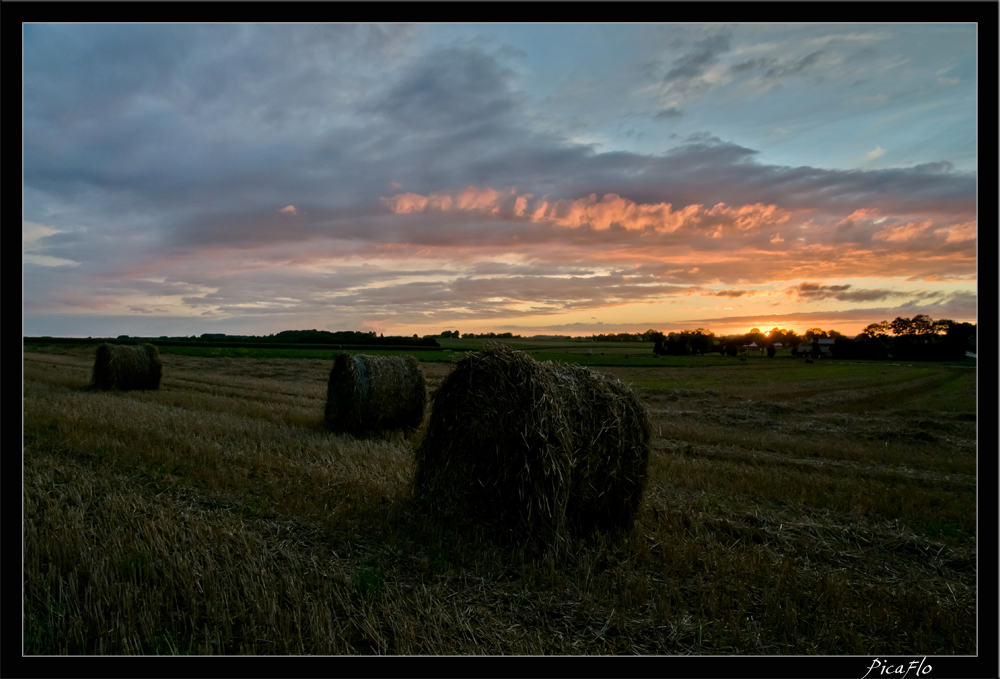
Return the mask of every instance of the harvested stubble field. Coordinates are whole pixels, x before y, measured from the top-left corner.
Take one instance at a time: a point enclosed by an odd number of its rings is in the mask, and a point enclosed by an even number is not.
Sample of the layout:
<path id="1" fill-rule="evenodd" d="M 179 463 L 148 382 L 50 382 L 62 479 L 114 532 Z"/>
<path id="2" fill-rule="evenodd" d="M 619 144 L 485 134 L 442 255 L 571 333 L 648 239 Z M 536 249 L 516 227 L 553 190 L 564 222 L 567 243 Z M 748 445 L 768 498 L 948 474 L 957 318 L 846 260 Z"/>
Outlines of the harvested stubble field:
<path id="1" fill-rule="evenodd" d="M 953 366 L 777 361 L 682 367 L 603 368 L 633 386 L 651 410 L 654 431 L 647 488 L 633 533 L 575 544 L 564 553 L 538 553 L 492 544 L 479 535 L 415 513 L 409 499 L 416 441 L 399 435 L 368 441 L 328 432 L 322 423 L 330 361 L 314 359 L 226 359 L 164 354 L 162 388 L 148 392 L 98 392 L 87 389 L 94 349 L 32 349 L 23 358 L 24 651 L 28 654 L 494 654 L 939 655 L 976 653 L 976 371 Z M 424 363 L 431 395 L 453 366 Z"/>

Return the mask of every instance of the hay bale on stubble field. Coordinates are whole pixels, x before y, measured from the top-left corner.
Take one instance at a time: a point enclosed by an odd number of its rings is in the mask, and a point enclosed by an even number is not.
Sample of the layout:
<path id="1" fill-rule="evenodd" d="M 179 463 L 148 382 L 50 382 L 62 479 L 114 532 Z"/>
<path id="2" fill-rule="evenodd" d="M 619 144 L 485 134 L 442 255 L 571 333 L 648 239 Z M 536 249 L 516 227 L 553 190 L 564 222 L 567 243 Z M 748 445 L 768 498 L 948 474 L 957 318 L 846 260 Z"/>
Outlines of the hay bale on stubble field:
<path id="1" fill-rule="evenodd" d="M 571 431 L 576 454 L 567 513 L 567 522 L 571 529 L 584 531 L 594 528 L 605 530 L 631 528 L 645 487 L 650 448 L 651 428 L 646 407 L 629 387 L 613 376 L 577 365 L 565 364 L 550 364 L 562 410 Z"/>
<path id="2" fill-rule="evenodd" d="M 103 344 L 97 347 L 92 376 L 92 385 L 96 388 L 106 390 L 110 389 L 127 390 L 159 390 L 162 374 L 162 362 L 157 348 L 150 344 L 129 345 Z"/>
<path id="3" fill-rule="evenodd" d="M 470 352 L 441 385 L 434 398 L 431 415 L 417 457 L 413 497 L 441 514 L 470 518 L 491 531 L 513 538 L 536 538 L 549 542 L 599 529 L 630 529 L 644 489 L 649 456 L 650 424 L 645 407 L 628 387 L 613 377 L 580 366 L 537 362 L 526 354 L 501 345 L 490 345 L 480 352 Z"/>
<path id="4" fill-rule="evenodd" d="M 336 359 L 329 378 L 324 421 L 331 430 L 361 436 L 402 429 L 409 433 L 416 431 L 422 423 L 426 401 L 426 382 L 418 361 L 412 356 L 376 356 L 342 353 Z"/>

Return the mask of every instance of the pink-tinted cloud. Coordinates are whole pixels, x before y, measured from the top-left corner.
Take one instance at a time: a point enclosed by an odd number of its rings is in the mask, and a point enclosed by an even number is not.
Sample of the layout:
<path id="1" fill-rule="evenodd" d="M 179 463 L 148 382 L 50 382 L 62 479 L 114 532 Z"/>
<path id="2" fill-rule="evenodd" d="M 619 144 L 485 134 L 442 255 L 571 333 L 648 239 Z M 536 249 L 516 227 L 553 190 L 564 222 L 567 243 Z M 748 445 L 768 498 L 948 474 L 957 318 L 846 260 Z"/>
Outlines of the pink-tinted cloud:
<path id="1" fill-rule="evenodd" d="M 754 230 L 764 225 L 779 224 L 787 222 L 791 215 L 788 211 L 780 209 L 775 205 L 764 205 L 760 203 L 742 206 L 737 208 L 728 206 L 720 202 L 705 214 L 714 217 L 726 217 L 739 231 L 749 231 Z"/>
<path id="2" fill-rule="evenodd" d="M 502 196 L 499 192 L 489 188 L 482 190 L 469 186 L 459 192 L 455 198 L 454 203 L 454 209 L 465 211 L 479 211 L 488 212 L 494 214 L 498 213 L 500 208 L 499 203 Z"/>
<path id="3" fill-rule="evenodd" d="M 975 239 L 977 236 L 977 221 L 973 221 L 951 226 L 944 229 L 935 230 L 935 234 L 948 233 L 945 242 L 957 242 Z"/>
<path id="4" fill-rule="evenodd" d="M 587 198 L 574 200 L 563 199 L 551 202 L 543 200 L 537 202 L 532 213 L 532 220 L 538 222 L 549 222 L 561 227 L 577 227 L 588 225 L 597 230 L 607 229 L 613 224 L 618 224 L 628 230 L 652 229 L 661 233 L 673 233 L 684 227 L 715 226 L 712 238 L 719 238 L 727 228 L 734 228 L 739 231 L 748 232 L 767 224 L 778 224 L 786 222 L 791 214 L 775 205 L 751 204 L 735 207 L 720 203 L 707 210 L 700 204 L 692 204 L 676 210 L 670 203 L 642 204 L 623 198 L 617 194 L 607 194 L 599 201 L 594 193 Z"/>
<path id="5" fill-rule="evenodd" d="M 387 198 L 383 198 L 382 201 L 394 214 L 406 214 L 424 211 L 429 203 L 428 198 L 415 193 L 406 193 L 404 194 L 397 194 Z"/>
<path id="6" fill-rule="evenodd" d="M 298 214 L 296 209 L 294 205 L 288 205 L 280 210 L 279 212 L 294 215 Z"/>
<path id="7" fill-rule="evenodd" d="M 759 203 L 733 207 L 721 202 L 708 209 L 697 203 L 676 210 L 670 203 L 638 203 L 614 193 L 605 194 L 599 201 L 596 193 L 577 199 L 537 200 L 529 206 L 533 194 L 516 195 L 514 188 L 503 191 L 469 186 L 455 193 L 439 192 L 425 196 L 409 193 L 382 198 L 383 204 L 396 214 L 410 214 L 428 210 L 476 212 L 517 217 L 527 216 L 531 221 L 566 228 L 576 228 L 587 226 L 596 231 L 605 231 L 615 224 L 629 231 L 653 230 L 662 233 L 672 233 L 685 226 L 696 227 L 703 224 L 714 229 L 712 237 L 718 239 L 728 227 L 743 232 L 751 232 L 765 225 L 783 224 L 789 220 L 791 213 L 772 204 Z"/>
<path id="8" fill-rule="evenodd" d="M 882 240 L 890 242 L 900 242 L 905 241 L 922 236 L 927 229 L 933 223 L 930 221 L 925 221 L 918 224 L 911 222 L 901 226 L 892 226 L 886 227 L 877 232 L 872 235 L 872 240 Z"/>
<path id="9" fill-rule="evenodd" d="M 445 212 L 458 211 L 475 212 L 496 215 L 503 213 L 517 215 L 522 214 L 531 195 L 515 196 L 515 191 L 511 189 L 500 191 L 490 188 L 478 188 L 471 185 L 454 192 L 435 192 L 424 196 L 413 193 L 398 194 L 381 199 L 383 204 L 394 214 L 410 214 L 433 210 Z"/>
<path id="10" fill-rule="evenodd" d="M 842 224 L 879 217 L 879 211 L 876 209 L 871 209 L 859 208 L 843 219 L 839 224 L 842 225 Z"/>
<path id="11" fill-rule="evenodd" d="M 596 230 L 606 230 L 616 223 L 628 230 L 639 230 L 651 228 L 661 232 L 673 232 L 702 209 L 700 205 L 690 205 L 679 211 L 674 211 L 670 203 L 638 204 L 613 193 L 606 194 L 599 202 L 593 192 L 588 198 L 572 200 L 563 199 L 552 201 L 541 200 L 536 202 L 532 215 L 532 222 L 549 222 L 560 227 L 575 228 L 587 225 Z"/>
<path id="12" fill-rule="evenodd" d="M 529 193 L 521 196 L 518 196 L 515 202 L 515 207 L 514 212 L 515 216 L 520 217 L 524 215 L 527 209 L 528 201 L 534 195 Z"/>

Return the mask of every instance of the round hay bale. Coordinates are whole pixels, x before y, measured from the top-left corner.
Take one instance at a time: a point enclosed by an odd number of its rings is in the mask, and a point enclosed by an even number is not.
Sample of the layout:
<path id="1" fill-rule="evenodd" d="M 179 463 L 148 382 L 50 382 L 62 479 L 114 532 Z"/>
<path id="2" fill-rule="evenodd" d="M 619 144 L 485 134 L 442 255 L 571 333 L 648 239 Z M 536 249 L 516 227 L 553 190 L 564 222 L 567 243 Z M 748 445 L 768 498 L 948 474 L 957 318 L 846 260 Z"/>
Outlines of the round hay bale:
<path id="1" fill-rule="evenodd" d="M 411 433 L 417 430 L 422 423 L 426 401 L 426 382 L 419 363 L 414 356 L 376 356 L 342 353 L 336 359 L 329 378 L 324 421 L 331 430 L 361 436 L 401 429 Z"/>
<path id="2" fill-rule="evenodd" d="M 646 407 L 629 387 L 613 376 L 577 365 L 548 363 L 555 382 L 556 392 L 572 436 L 575 454 L 567 516 L 567 525 L 575 531 L 631 529 L 645 486 L 650 448 L 651 428 Z"/>
<path id="3" fill-rule="evenodd" d="M 482 351 L 469 353 L 441 385 L 434 398 L 431 415 L 417 454 L 413 498 L 441 514 L 465 517 L 507 537 L 558 540 L 600 529 L 630 529 L 644 488 L 649 455 L 650 425 L 645 407 L 626 385 L 613 377 L 581 366 L 538 362 L 526 354 L 501 345 L 489 345 Z"/>
<path id="4" fill-rule="evenodd" d="M 157 348 L 150 344 L 129 345 L 103 344 L 97 348 L 92 376 L 92 384 L 97 389 L 140 390 L 159 390 L 162 375 L 162 362 Z"/>

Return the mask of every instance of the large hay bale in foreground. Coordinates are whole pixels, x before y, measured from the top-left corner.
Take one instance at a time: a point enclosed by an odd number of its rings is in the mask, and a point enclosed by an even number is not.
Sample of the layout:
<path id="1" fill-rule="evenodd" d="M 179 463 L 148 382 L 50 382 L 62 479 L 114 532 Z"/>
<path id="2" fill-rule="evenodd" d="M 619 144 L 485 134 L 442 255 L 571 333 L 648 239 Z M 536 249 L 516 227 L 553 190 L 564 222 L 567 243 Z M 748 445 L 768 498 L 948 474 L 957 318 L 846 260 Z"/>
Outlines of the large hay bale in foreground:
<path id="1" fill-rule="evenodd" d="M 426 401 L 426 382 L 418 361 L 412 356 L 388 356 L 352 355 L 342 352 L 336 360 L 329 376 L 325 420 L 330 430 L 350 433 L 357 436 L 401 429 L 411 433 L 419 428 L 422 423 Z"/>
<path id="2" fill-rule="evenodd" d="M 649 456 L 650 424 L 645 407 L 625 384 L 611 376 L 576 365 L 537 362 L 525 353 L 492 344 L 482 351 L 468 354 L 442 384 L 434 398 L 431 416 L 417 455 L 413 497 L 443 514 L 471 519 L 506 537 L 556 540 L 600 530 L 631 528 L 645 484 Z"/>
<path id="3" fill-rule="evenodd" d="M 92 377 L 92 385 L 99 389 L 140 390 L 155 390 L 159 388 L 162 376 L 162 362 L 157 348 L 150 344 L 129 345 L 103 344 L 97 348 Z"/>

